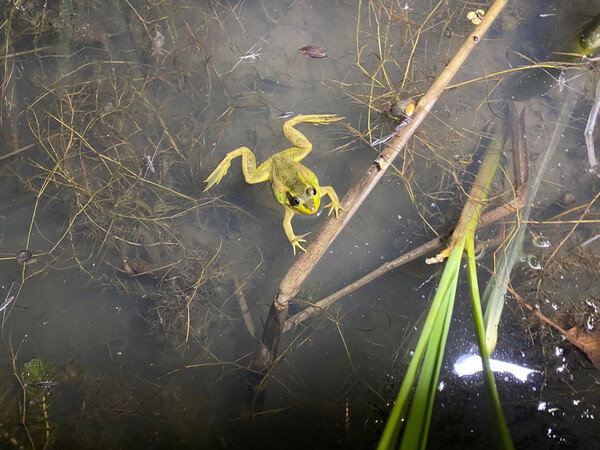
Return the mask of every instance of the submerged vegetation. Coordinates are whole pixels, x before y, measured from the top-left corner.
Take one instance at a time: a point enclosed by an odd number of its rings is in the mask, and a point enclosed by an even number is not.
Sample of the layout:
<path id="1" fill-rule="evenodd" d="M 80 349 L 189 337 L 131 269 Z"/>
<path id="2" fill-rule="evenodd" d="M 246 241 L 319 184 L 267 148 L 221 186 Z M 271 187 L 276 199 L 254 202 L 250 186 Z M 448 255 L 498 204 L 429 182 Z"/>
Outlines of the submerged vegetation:
<path id="1" fill-rule="evenodd" d="M 471 442 L 480 448 L 496 439 L 506 448 L 532 438 L 542 444 L 593 442 L 599 435 L 586 422 L 594 413 L 600 359 L 597 272 L 600 259 L 598 171 L 593 131 L 600 105 L 593 26 L 563 10 L 547 21 L 567 19 L 586 57 L 563 37 L 551 43 L 567 55 L 533 52 L 522 27 L 541 21 L 535 6 L 510 5 L 494 20 L 500 8 L 462 2 L 397 2 L 387 0 L 312 4 L 301 2 L 62 1 L 16 0 L 3 4 L 1 28 L 0 191 L 1 326 L 0 442 L 17 448 L 175 446 L 281 445 L 281 435 L 296 432 L 302 445 L 320 439 L 324 446 L 383 447 L 424 448 L 429 437 L 438 447 L 470 431 L 444 424 L 458 417 L 488 426 L 469 396 L 484 389 L 451 374 L 453 361 L 479 343 L 486 389 L 494 403 L 491 414 L 501 432 Z M 203 182 L 228 152 L 243 145 L 252 148 L 260 162 L 290 146 L 280 134 L 282 122 L 295 114 L 335 114 L 346 119 L 336 127 L 310 127 L 313 150 L 306 165 L 342 196 L 338 220 L 293 223 L 299 238 L 306 235 L 306 255 L 292 255 L 269 190 L 247 186 L 231 175 L 205 194 Z M 519 429 L 515 404 L 532 417 L 549 401 L 571 413 L 564 422 L 581 434 L 559 430 L 555 416 L 536 416 L 537 428 Z M 487 361 L 490 356 L 528 366 L 535 387 L 516 387 L 509 376 L 494 376 Z M 516 88 L 542 75 L 541 100 L 508 106 Z M 444 246 L 455 227 L 444 274 L 423 261 Z M 486 321 L 485 333 L 478 291 L 488 280 Z M 452 61 L 461 46 L 470 47 L 460 62 Z M 465 250 L 468 282 L 459 277 Z M 392 269 L 396 276 L 372 282 Z M 465 300 L 472 297 L 473 321 Z"/>
<path id="2" fill-rule="evenodd" d="M 35 196 L 36 200 L 27 236 L 27 248 L 35 248 L 42 243 L 36 240 L 35 230 L 44 228 L 37 211 L 62 209 L 69 219 L 57 236 L 46 236 L 51 244 L 38 256 L 52 265 L 76 267 L 101 285 L 115 287 L 124 293 L 153 298 L 147 317 L 153 328 L 169 337 L 184 336 L 188 339 L 191 331 L 190 312 L 204 302 L 206 285 L 223 273 L 213 254 L 207 254 L 188 219 L 202 208 L 214 203 L 214 199 L 198 199 L 198 169 L 201 165 L 200 139 L 207 139 L 216 123 L 201 117 L 207 114 L 206 104 L 193 102 L 187 92 L 203 95 L 209 82 L 205 70 L 197 71 L 192 78 L 180 68 L 202 60 L 202 49 L 193 43 L 177 51 L 178 70 L 172 70 L 170 61 L 174 56 L 158 48 L 155 38 L 161 25 L 157 21 L 163 16 L 158 6 L 147 7 L 110 2 L 109 14 L 99 19 L 95 17 L 101 5 L 63 2 L 58 9 L 46 9 L 41 2 L 12 5 L 5 23 L 6 43 L 12 47 L 31 41 L 42 55 L 38 68 L 43 78 L 36 83 L 43 87 L 29 105 L 7 104 L 8 112 L 26 120 L 36 151 L 29 150 L 31 161 L 20 171 L 21 181 Z M 171 13 L 161 26 L 178 27 L 179 15 Z M 13 82 L 9 88 L 13 97 L 18 97 L 18 89 L 32 89 Z M 45 44 L 54 42 L 63 53 L 53 54 Z M 171 109 L 173 102 L 179 105 L 174 115 Z M 200 120 L 188 121 L 185 117 L 195 117 Z M 25 270 L 22 282 L 30 275 Z"/>

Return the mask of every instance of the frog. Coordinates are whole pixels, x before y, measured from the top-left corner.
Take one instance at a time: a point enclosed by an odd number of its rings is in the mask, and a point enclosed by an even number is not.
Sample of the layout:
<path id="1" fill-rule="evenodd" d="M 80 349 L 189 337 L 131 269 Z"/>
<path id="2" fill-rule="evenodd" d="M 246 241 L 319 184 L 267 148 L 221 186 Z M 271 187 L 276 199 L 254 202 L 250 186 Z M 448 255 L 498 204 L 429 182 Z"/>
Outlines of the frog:
<path id="1" fill-rule="evenodd" d="M 241 156 L 243 173 L 246 183 L 253 184 L 270 181 L 273 194 L 277 202 L 284 207 L 283 227 L 285 233 L 292 246 L 294 255 L 297 249 L 307 252 L 302 243 L 307 242 L 304 238 L 308 233 L 298 236 L 294 233 L 291 222 L 295 214 L 313 214 L 318 212 L 322 197 L 329 196 L 331 202 L 324 208 L 330 208 L 328 215 L 334 212 L 337 220 L 339 216 L 339 210 L 346 211 L 341 206 L 339 199 L 334 189 L 330 186 L 320 186 L 317 176 L 309 169 L 300 162 L 312 151 L 312 144 L 295 126 L 301 123 L 307 123 L 315 125 L 334 123 L 343 119 L 334 114 L 309 114 L 292 117 L 283 124 L 283 132 L 286 137 L 294 146 L 273 155 L 257 167 L 256 157 L 248 147 L 242 146 L 228 153 L 225 157 L 205 180 L 206 185 L 204 192 L 220 182 L 227 172 L 233 159 Z"/>

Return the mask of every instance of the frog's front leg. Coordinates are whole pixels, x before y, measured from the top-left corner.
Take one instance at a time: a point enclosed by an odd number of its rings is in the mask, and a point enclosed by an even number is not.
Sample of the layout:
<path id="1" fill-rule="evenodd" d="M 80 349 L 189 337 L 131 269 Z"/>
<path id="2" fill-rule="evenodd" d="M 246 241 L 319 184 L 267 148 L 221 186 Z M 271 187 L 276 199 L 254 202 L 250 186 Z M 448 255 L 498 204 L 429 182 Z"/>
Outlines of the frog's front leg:
<path id="1" fill-rule="evenodd" d="M 294 256 L 296 253 L 296 246 L 303 251 L 306 252 L 305 248 L 300 244 L 307 241 L 303 238 L 306 234 L 300 236 L 296 236 L 293 231 L 291 223 L 291 218 L 295 215 L 295 211 L 285 207 L 285 212 L 283 220 L 283 225 L 285 233 L 288 239 L 293 246 L 293 250 Z"/>
<path id="2" fill-rule="evenodd" d="M 257 168 L 255 156 L 249 148 L 245 147 L 241 147 L 228 153 L 225 157 L 208 177 L 205 181 L 207 185 L 204 191 L 210 189 L 213 185 L 218 184 L 227 172 L 232 160 L 238 156 L 242 156 L 242 168 L 246 182 L 252 184 L 267 181 L 270 175 L 271 161 L 270 159 L 266 161 Z"/>
<path id="3" fill-rule="evenodd" d="M 312 145 L 308 139 L 299 131 L 293 127 L 299 123 L 326 124 L 338 121 L 343 119 L 343 117 L 338 117 L 333 114 L 314 114 L 312 115 L 299 115 L 290 119 L 284 123 L 283 130 L 286 137 L 295 147 L 284 151 L 281 155 L 298 162 L 308 155 L 312 149 Z"/>
<path id="4" fill-rule="evenodd" d="M 345 212 L 345 209 L 341 207 L 338 196 L 334 190 L 331 186 L 321 186 L 320 189 L 321 194 L 321 198 L 327 195 L 330 197 L 331 203 L 325 206 L 325 208 L 330 207 L 329 216 L 334 210 L 335 212 L 336 220 L 338 217 L 338 212 L 340 209 Z"/>

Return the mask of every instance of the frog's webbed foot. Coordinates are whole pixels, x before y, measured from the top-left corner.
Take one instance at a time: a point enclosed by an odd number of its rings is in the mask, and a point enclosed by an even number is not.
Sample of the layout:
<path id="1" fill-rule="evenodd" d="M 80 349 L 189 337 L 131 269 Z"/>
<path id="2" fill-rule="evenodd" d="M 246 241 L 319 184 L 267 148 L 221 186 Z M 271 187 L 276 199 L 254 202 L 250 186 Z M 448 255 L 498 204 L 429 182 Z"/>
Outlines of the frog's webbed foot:
<path id="1" fill-rule="evenodd" d="M 341 117 L 334 114 L 313 114 L 311 115 L 299 115 L 294 117 L 286 122 L 289 126 L 293 126 L 299 123 L 309 123 L 317 125 L 320 124 L 326 124 L 342 120 L 345 117 Z"/>
<path id="2" fill-rule="evenodd" d="M 292 244 L 294 255 L 296 254 L 296 247 L 305 252 L 306 252 L 305 248 L 300 244 L 307 241 L 303 238 L 309 234 L 308 233 L 298 236 L 294 234 L 291 223 L 291 218 L 296 214 L 293 210 L 286 208 L 283 221 L 283 225 L 285 233 L 290 243 Z"/>
<path id="3" fill-rule="evenodd" d="M 328 211 L 328 216 L 331 215 L 332 212 L 335 212 L 335 216 L 337 220 L 339 217 L 339 211 L 340 209 L 345 212 L 347 211 L 343 208 L 341 206 L 339 203 L 335 204 L 332 202 L 324 207 L 328 208 L 326 207 L 330 208 L 329 213 Z"/>
<path id="4" fill-rule="evenodd" d="M 290 243 L 291 243 L 293 247 L 293 252 L 295 256 L 296 254 L 296 247 L 303 251 L 304 252 L 306 252 L 306 249 L 300 244 L 307 241 L 304 239 L 303 238 L 309 234 L 311 233 L 307 233 L 300 236 L 293 236 L 293 239 L 290 239 Z"/>
<path id="5" fill-rule="evenodd" d="M 332 212 L 335 212 L 336 219 L 338 218 L 340 209 L 345 212 L 347 211 L 343 208 L 342 208 L 337 195 L 334 190 L 331 186 L 321 186 L 320 191 L 321 189 L 321 197 L 328 195 L 332 201 L 324 208 L 330 208 L 328 215 L 331 215 Z"/>
<path id="6" fill-rule="evenodd" d="M 214 185 L 220 183 L 220 182 L 224 175 L 226 175 L 231 163 L 231 158 L 226 157 L 213 171 L 204 181 L 208 184 L 207 185 L 204 190 L 205 192 L 209 189 Z"/>

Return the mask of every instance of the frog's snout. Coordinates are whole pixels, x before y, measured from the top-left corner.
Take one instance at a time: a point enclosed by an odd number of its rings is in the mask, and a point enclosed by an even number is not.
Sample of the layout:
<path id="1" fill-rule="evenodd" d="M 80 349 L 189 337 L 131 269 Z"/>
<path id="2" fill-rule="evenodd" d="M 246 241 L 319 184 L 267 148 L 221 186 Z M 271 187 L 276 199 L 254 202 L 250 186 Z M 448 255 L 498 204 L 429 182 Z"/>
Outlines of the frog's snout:
<path id="1" fill-rule="evenodd" d="M 310 212 L 308 213 L 312 213 L 316 212 L 317 207 L 315 203 L 314 199 L 309 199 L 304 203 L 304 207 Z"/>

